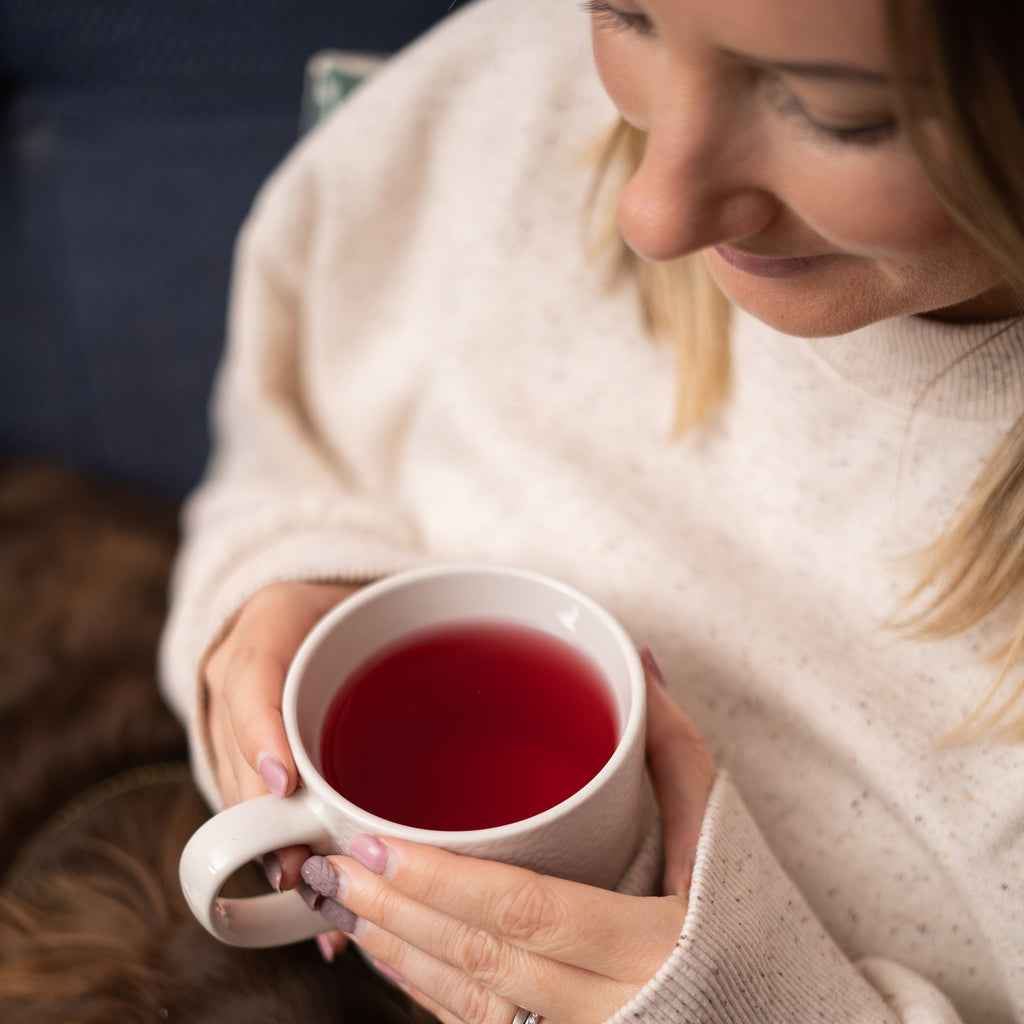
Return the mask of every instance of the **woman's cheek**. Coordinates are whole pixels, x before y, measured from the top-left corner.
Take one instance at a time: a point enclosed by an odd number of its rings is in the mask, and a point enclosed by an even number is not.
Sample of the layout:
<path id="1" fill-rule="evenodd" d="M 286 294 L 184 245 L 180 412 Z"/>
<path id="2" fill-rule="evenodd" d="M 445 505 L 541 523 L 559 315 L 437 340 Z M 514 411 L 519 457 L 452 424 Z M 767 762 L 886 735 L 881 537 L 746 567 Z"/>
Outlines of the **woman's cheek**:
<path id="1" fill-rule="evenodd" d="M 947 246 L 957 233 L 949 214 L 916 169 L 899 164 L 892 173 L 879 173 L 880 168 L 869 159 L 861 168 L 844 167 L 842 160 L 835 160 L 831 168 L 818 164 L 815 175 L 804 177 L 805 187 L 781 198 L 799 220 L 838 252 L 868 257 L 900 256 L 909 257 Z"/>

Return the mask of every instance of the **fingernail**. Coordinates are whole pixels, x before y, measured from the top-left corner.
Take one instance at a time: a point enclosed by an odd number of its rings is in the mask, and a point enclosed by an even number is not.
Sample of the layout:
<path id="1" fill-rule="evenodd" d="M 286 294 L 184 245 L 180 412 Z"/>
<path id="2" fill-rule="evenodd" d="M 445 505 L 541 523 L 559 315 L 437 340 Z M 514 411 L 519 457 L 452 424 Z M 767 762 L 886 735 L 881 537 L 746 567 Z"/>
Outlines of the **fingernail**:
<path id="1" fill-rule="evenodd" d="M 335 951 L 332 943 L 327 934 L 321 934 L 316 937 L 316 942 L 323 960 L 328 964 L 333 962 L 335 958 Z"/>
<path id="2" fill-rule="evenodd" d="M 283 868 L 280 860 L 276 854 L 271 852 L 263 855 L 262 860 L 263 869 L 269 883 L 275 891 L 280 891 L 280 886 L 283 873 Z"/>
<path id="3" fill-rule="evenodd" d="M 313 910 L 319 910 L 324 899 L 323 895 L 305 882 L 299 882 L 296 887 L 296 890 L 309 907 Z"/>
<path id="4" fill-rule="evenodd" d="M 261 752 L 258 756 L 257 763 L 258 771 L 264 783 L 273 795 L 283 799 L 287 790 L 288 778 L 287 770 L 281 761 L 267 752 Z"/>
<path id="5" fill-rule="evenodd" d="M 641 652 L 641 662 L 644 669 L 651 680 L 663 689 L 667 688 L 666 682 L 663 674 L 650 648 L 645 646 Z"/>
<path id="6" fill-rule="evenodd" d="M 386 964 L 376 958 L 372 962 L 373 967 L 381 974 L 400 986 L 405 986 L 407 983 L 403 977 Z"/>
<path id="7" fill-rule="evenodd" d="M 331 924 L 339 930 L 354 937 L 361 922 L 357 916 L 343 904 L 333 899 L 325 899 L 319 908 L 320 914 Z"/>
<path id="8" fill-rule="evenodd" d="M 379 839 L 367 834 L 359 834 L 352 839 L 349 845 L 349 854 L 361 864 L 374 873 L 384 876 L 388 871 L 389 866 L 393 868 L 390 851 Z"/>
<path id="9" fill-rule="evenodd" d="M 337 870 L 328 859 L 322 856 L 315 855 L 306 860 L 301 869 L 301 875 L 305 883 L 324 896 L 329 897 L 344 897 L 344 892 L 339 892 L 343 881 Z"/>

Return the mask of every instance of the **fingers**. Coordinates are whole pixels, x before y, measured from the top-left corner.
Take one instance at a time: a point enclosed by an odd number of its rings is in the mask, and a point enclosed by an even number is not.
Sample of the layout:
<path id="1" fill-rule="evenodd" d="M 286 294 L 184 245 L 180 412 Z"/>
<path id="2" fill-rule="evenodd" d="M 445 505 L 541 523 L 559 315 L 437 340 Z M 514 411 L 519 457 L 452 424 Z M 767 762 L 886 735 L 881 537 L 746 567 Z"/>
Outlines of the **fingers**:
<path id="1" fill-rule="evenodd" d="M 223 798 L 228 805 L 272 791 L 282 797 L 293 789 L 296 775 L 286 740 L 280 706 L 286 668 L 279 655 L 260 650 L 256 645 L 259 618 L 247 610 L 239 619 L 228 638 L 209 659 L 206 670 L 209 691 L 208 728 L 216 759 L 217 774 Z"/>
<path id="2" fill-rule="evenodd" d="M 333 962 L 336 956 L 345 950 L 348 944 L 348 937 L 342 932 L 325 932 L 317 936 L 315 940 L 321 955 L 325 962 L 329 963 Z M 390 979 L 399 985 L 403 984 L 403 979 L 396 975 L 392 975 Z M 387 975 L 387 968 L 383 965 L 375 965 L 381 972 Z"/>
<path id="3" fill-rule="evenodd" d="M 310 850 L 305 846 L 290 846 L 264 854 L 262 861 L 265 875 L 273 888 L 278 891 L 293 890 L 301 884 L 301 870 L 303 863 L 310 857 Z"/>
<path id="4" fill-rule="evenodd" d="M 319 909 L 331 922 L 347 930 L 365 952 L 397 973 L 426 1007 L 446 1009 L 449 1018 L 481 1024 L 509 1024 L 519 1003 L 541 1009 L 547 1019 L 602 1020 L 628 999 L 633 989 L 612 979 L 534 953 L 407 896 L 349 860 L 337 873 L 336 895 Z M 322 881 L 323 858 L 315 858 L 304 868 L 304 877 L 311 878 L 310 866 L 316 865 Z M 331 862 L 341 864 L 345 858 L 330 858 Z"/>
<path id="5" fill-rule="evenodd" d="M 581 1008 L 598 1000 L 596 993 L 583 991 L 588 978 L 580 971 L 574 981 L 567 981 L 564 973 L 555 977 L 554 964 L 539 957 L 532 957 L 513 947 L 483 961 L 474 960 L 469 969 L 458 962 L 451 963 L 363 918 L 356 927 L 355 939 L 366 953 L 385 964 L 432 1006 L 443 1007 L 458 1020 L 482 1024 L 492 1021 L 509 1024 L 518 1004 L 508 993 L 516 991 L 533 1006 L 543 1006 L 546 1017 L 564 1020 L 569 1013 L 582 1017 Z M 453 924 L 442 915 L 424 914 L 424 908 L 416 907 L 409 916 L 423 915 L 434 919 L 424 922 L 423 934 L 444 935 L 456 961 L 463 950 L 467 959 L 477 955 L 485 943 L 474 940 L 463 945 L 461 936 L 453 934 Z M 595 1010 L 590 1016 L 595 1020 L 607 1015 Z M 615 1005 L 600 1000 L 600 1005 L 614 1011 Z"/>
<path id="6" fill-rule="evenodd" d="M 684 897 L 688 895 L 700 831 L 715 774 L 714 762 L 693 724 L 669 695 L 656 662 L 648 649 L 641 655 L 647 681 L 648 714 L 647 719 L 647 759 L 661 815 L 664 836 L 665 858 L 664 891 Z"/>
<path id="7" fill-rule="evenodd" d="M 225 801 L 230 804 L 269 792 L 281 797 L 290 794 L 298 783 L 297 772 L 288 745 L 281 713 L 281 697 L 287 669 L 303 638 L 324 613 L 356 588 L 349 586 L 289 582 L 271 585 L 256 593 L 243 608 L 225 640 L 214 651 L 206 664 L 206 676 L 209 694 L 208 727 L 217 762 L 218 779 Z"/>
<path id="8" fill-rule="evenodd" d="M 227 806 L 271 792 L 281 798 L 293 792 L 299 779 L 287 740 L 281 710 L 281 698 L 288 666 L 303 638 L 322 615 L 356 588 L 348 586 L 288 582 L 269 586 L 258 592 L 245 604 L 224 641 L 212 652 L 205 669 L 208 692 L 207 727 L 214 753 L 218 782 Z M 309 855 L 308 848 L 296 846 L 269 853 L 264 859 L 265 872 L 274 889 L 293 889 L 301 882 L 300 867 Z"/>
<path id="9" fill-rule="evenodd" d="M 287 666 L 294 651 L 287 652 L 289 637 L 282 638 L 272 633 L 253 633 L 261 627 L 260 618 L 246 623 L 238 638 L 225 674 L 223 688 L 225 710 L 226 743 L 233 747 L 233 764 L 241 800 L 269 791 L 281 798 L 293 791 L 297 781 L 297 772 L 288 746 L 281 710 L 281 700 Z M 275 644 L 276 649 L 260 648 L 256 638 L 265 639 Z"/>
<path id="10" fill-rule="evenodd" d="M 390 838 L 385 843 L 365 835 L 354 839 L 349 851 L 364 862 L 349 858 L 327 858 L 342 901 L 352 910 L 388 930 L 397 930 L 405 939 L 443 960 L 447 940 L 435 932 L 439 919 L 454 920 L 469 930 L 457 937 L 469 945 L 484 942 L 483 935 L 491 935 L 526 954 L 550 958 L 585 972 L 602 972 L 626 982 L 644 981 L 655 971 L 675 943 L 686 909 L 676 898 L 645 900 L 539 874 L 508 865 L 473 858 Z M 469 959 L 483 962 L 490 949 L 477 950 Z M 413 904 L 424 907 L 424 913 L 412 914 Z"/>
<path id="11" fill-rule="evenodd" d="M 331 898 L 319 909 L 337 926 L 352 934 L 367 953 L 388 965 L 409 983 L 415 996 L 430 1008 L 443 1007 L 461 1021 L 508 1024 L 518 1005 L 527 1005 L 549 1020 L 602 1021 L 645 985 L 673 948 L 685 915 L 685 905 L 674 897 L 641 899 L 539 875 L 528 871 L 397 840 L 359 836 L 350 846 L 357 857 L 313 857 L 303 868 L 304 881 Z"/>

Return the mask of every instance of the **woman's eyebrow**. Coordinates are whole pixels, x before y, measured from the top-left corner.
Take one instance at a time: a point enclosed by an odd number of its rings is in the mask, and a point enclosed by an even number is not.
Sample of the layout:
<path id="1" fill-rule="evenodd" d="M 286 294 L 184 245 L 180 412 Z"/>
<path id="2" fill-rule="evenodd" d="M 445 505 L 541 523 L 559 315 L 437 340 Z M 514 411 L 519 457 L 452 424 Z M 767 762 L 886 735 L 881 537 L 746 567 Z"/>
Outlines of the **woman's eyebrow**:
<path id="1" fill-rule="evenodd" d="M 886 73 L 857 65 L 852 65 L 836 62 L 820 61 L 787 61 L 771 60 L 723 48 L 720 53 L 730 58 L 747 63 L 762 69 L 800 77 L 831 80 L 872 85 L 891 85 L 891 77 Z"/>

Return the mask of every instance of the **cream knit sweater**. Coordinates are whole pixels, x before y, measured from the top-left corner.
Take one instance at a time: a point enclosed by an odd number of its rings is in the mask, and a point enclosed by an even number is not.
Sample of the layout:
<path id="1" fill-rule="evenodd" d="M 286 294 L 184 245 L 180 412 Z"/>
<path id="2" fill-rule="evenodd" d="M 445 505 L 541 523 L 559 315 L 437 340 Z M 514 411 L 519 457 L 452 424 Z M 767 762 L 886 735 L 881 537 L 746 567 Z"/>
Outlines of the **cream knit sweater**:
<path id="1" fill-rule="evenodd" d="M 566 579 L 610 607 L 640 644 L 653 647 L 678 701 L 696 721 L 722 769 L 704 825 L 687 923 L 671 960 L 615 1022 L 1024 1021 L 1024 748 L 994 741 L 959 747 L 939 743 L 982 695 L 993 671 L 981 659 L 999 635 L 996 622 L 948 642 L 907 642 L 883 626 L 912 580 L 904 559 L 939 529 L 1024 402 L 1024 332 L 1019 327 L 957 363 L 992 327 L 956 328 L 920 319 L 889 321 L 845 337 L 810 342 L 782 336 L 740 313 L 734 321 L 734 387 L 720 417 L 679 442 L 669 438 L 673 384 L 672 353 L 643 334 L 633 293 L 607 290 L 604 268 L 585 258 L 582 227 L 592 144 L 614 116 L 591 67 L 586 19 L 570 0 L 488 0 L 458 14 L 383 70 L 295 152 L 266 186 L 240 239 L 228 350 L 215 403 L 217 454 L 190 505 L 161 660 L 166 695 L 192 727 L 197 777 L 214 806 L 219 802 L 196 721 L 197 664 L 225 621 L 253 590 L 278 578 L 367 579 L 427 560 L 482 560 L 527 566 Z"/>

